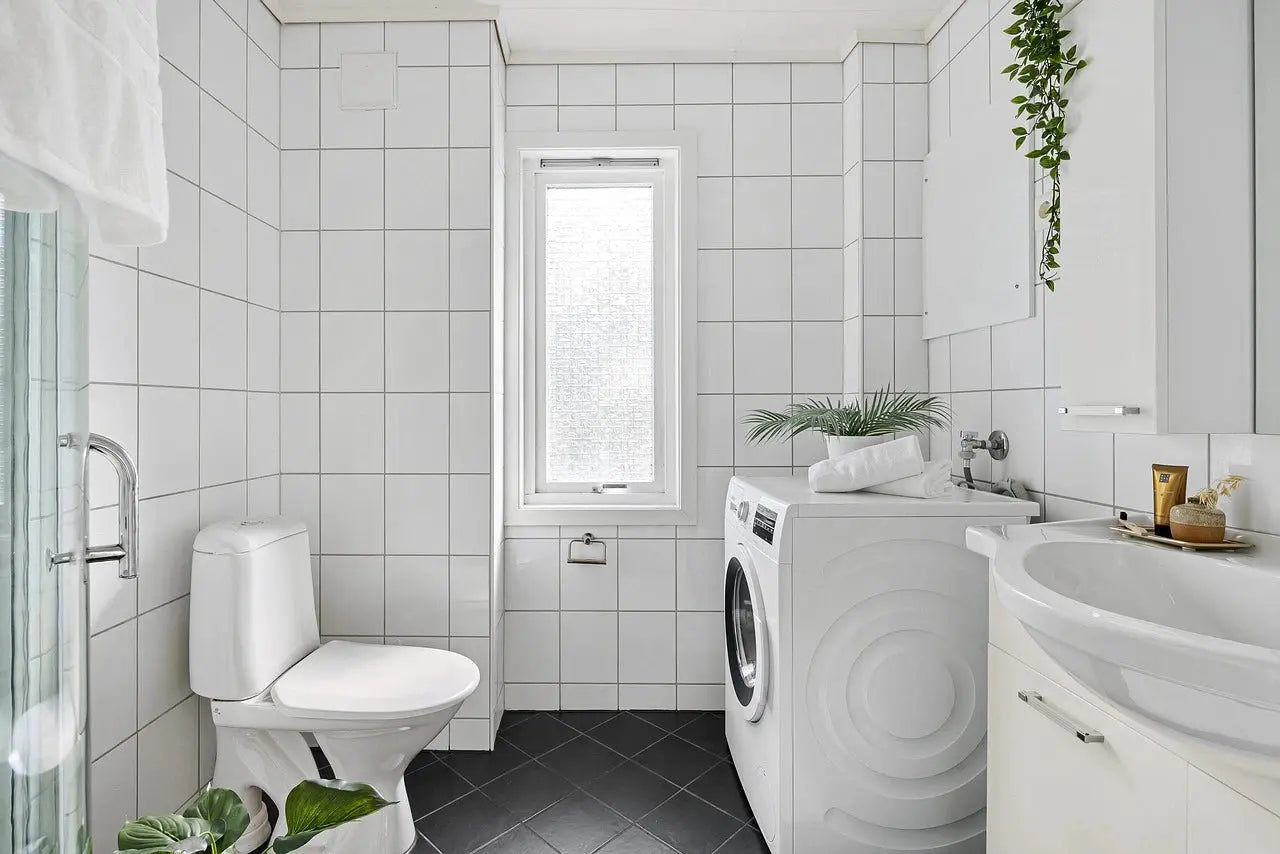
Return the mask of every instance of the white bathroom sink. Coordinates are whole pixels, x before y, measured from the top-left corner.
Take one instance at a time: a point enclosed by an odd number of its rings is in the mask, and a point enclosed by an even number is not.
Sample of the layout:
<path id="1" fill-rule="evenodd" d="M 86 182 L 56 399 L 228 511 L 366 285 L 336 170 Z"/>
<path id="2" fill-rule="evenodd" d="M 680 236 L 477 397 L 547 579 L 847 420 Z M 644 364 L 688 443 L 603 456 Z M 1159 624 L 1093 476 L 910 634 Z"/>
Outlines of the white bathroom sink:
<path id="1" fill-rule="evenodd" d="M 1259 545 L 1254 551 L 1227 556 L 1184 552 L 1127 540 L 1108 530 L 1109 520 L 968 530 L 968 547 L 990 557 L 997 598 L 1054 660 L 1086 686 L 1114 704 L 1148 720 L 1194 738 L 1252 754 L 1280 757 L 1280 538 L 1250 535 Z"/>

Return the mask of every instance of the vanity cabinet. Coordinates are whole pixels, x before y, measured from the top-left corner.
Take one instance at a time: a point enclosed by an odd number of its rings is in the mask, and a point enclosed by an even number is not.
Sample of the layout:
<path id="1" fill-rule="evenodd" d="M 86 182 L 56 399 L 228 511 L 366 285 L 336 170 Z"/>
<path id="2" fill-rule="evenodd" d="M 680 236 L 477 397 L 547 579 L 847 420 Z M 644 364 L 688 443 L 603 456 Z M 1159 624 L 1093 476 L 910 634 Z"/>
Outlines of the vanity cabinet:
<path id="1" fill-rule="evenodd" d="M 1280 818 L 1207 774 L 1193 767 L 1188 779 L 1187 854 L 1277 854 L 1280 850 Z"/>
<path id="2" fill-rule="evenodd" d="M 1280 854 L 1280 765 L 1255 776 L 1207 746 L 1190 743 L 1149 727 L 1097 697 L 1054 662 L 1000 602 L 994 588 L 990 594 L 988 684 L 987 852 L 996 854 Z M 1102 741 L 1085 742 L 1076 735 L 1076 729 L 1102 736 Z M 1024 701 L 1019 693 L 1039 695 L 1044 705 Z"/>
<path id="3" fill-rule="evenodd" d="M 993 646 L 989 648 L 988 817 L 987 851 L 991 854 L 1123 854 L 1184 851 L 1186 835 L 1187 763 L 1106 713 Z M 1074 727 L 1102 736 L 1101 742 L 1087 743 L 1076 736 Z M 1020 692 L 1042 698 L 1028 703 L 1019 697 Z"/>
<path id="4" fill-rule="evenodd" d="M 1068 161 L 1062 167 L 1062 275 L 1055 292 L 1047 295 L 1047 318 L 1058 349 L 1064 428 L 1139 433 L 1253 432 L 1253 288 L 1251 36 L 1250 0 L 1082 0 L 1065 16 L 1065 26 L 1090 64 L 1068 84 Z"/>

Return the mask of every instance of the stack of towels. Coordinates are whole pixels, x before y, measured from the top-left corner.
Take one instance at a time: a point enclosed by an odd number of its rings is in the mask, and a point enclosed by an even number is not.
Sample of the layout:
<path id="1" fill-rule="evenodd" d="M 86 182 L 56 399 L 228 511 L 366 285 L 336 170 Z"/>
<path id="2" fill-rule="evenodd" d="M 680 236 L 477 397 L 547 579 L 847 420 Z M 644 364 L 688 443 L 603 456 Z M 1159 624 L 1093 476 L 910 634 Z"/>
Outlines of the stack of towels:
<path id="1" fill-rule="evenodd" d="M 866 491 L 897 496 L 920 498 L 936 498 L 947 492 L 950 486 L 950 460 L 924 461 L 917 436 L 907 437 L 868 447 L 834 458 L 821 461 L 811 466 L 808 473 L 810 488 L 814 493 Z"/>

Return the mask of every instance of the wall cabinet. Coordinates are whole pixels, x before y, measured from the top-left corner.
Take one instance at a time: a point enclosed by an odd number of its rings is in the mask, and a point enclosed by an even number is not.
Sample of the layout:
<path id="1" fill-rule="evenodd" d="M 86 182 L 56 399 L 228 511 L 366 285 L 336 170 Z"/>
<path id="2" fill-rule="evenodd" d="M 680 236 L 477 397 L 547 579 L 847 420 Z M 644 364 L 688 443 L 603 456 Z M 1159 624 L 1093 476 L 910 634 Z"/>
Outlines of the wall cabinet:
<path id="1" fill-rule="evenodd" d="M 1062 280 L 1049 299 L 1048 317 L 1059 345 L 1064 428 L 1145 433 L 1253 432 L 1253 284 L 1251 36 L 1250 0 L 1083 0 L 1067 14 L 1066 25 L 1090 65 L 1068 84 L 1070 161 L 1062 168 Z"/>

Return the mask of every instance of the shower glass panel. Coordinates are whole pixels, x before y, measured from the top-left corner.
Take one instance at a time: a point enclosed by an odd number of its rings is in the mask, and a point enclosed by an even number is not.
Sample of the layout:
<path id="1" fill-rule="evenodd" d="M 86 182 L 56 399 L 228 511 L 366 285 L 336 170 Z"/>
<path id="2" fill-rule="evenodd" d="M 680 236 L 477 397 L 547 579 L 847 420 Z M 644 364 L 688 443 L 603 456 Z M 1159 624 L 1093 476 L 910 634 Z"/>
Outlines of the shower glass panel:
<path id="1" fill-rule="evenodd" d="M 58 213 L 31 214 L 5 210 L 0 214 L 0 462 L 0 746 L 6 767 L 0 770 L 0 852 L 81 852 L 86 850 L 87 590 L 84 559 L 87 511 L 83 485 L 87 424 L 86 304 L 87 246 L 80 215 L 70 204 Z M 76 559 L 54 566 L 51 554 L 72 551 Z"/>

